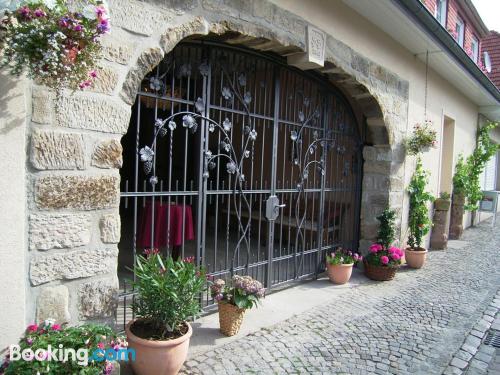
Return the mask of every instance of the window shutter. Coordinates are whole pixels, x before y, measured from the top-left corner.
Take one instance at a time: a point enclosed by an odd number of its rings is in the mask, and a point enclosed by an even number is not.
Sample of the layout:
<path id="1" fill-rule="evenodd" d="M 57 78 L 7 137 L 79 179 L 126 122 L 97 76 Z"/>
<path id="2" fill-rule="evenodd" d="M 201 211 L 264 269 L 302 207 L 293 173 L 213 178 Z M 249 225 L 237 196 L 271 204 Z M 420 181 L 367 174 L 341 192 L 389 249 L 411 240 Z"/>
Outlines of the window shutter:
<path id="1" fill-rule="evenodd" d="M 498 162 L 496 154 L 495 156 L 490 159 L 487 163 L 484 172 L 484 184 L 483 189 L 486 190 L 496 190 L 497 160 Z"/>

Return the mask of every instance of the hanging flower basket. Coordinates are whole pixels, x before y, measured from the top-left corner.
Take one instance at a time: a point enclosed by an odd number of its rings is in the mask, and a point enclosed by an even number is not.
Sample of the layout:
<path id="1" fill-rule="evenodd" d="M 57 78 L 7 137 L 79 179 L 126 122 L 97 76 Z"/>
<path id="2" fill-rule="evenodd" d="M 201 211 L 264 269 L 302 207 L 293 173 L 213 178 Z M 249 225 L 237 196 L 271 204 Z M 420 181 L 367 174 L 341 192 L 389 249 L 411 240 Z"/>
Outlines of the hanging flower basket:
<path id="1" fill-rule="evenodd" d="M 405 144 L 407 153 L 411 155 L 416 155 L 427 152 L 432 148 L 435 148 L 437 144 L 437 133 L 433 126 L 432 122 L 430 120 L 426 120 L 424 124 L 416 124 L 414 127 L 413 134 L 407 138 Z"/>
<path id="2" fill-rule="evenodd" d="M 101 49 L 100 37 L 109 31 L 109 23 L 108 10 L 102 1 L 98 0 L 66 1 L 58 0 L 52 0 L 23 2 L 21 6 L 12 12 L 7 11 L 1 25 L 4 30 L 1 50 L 2 58 L 0 65 L 8 68 L 12 74 L 19 76 L 26 70 L 28 77 L 53 89 L 59 90 L 64 87 L 72 89 L 84 89 L 92 85 L 93 81 L 97 76 L 96 67 Z"/>

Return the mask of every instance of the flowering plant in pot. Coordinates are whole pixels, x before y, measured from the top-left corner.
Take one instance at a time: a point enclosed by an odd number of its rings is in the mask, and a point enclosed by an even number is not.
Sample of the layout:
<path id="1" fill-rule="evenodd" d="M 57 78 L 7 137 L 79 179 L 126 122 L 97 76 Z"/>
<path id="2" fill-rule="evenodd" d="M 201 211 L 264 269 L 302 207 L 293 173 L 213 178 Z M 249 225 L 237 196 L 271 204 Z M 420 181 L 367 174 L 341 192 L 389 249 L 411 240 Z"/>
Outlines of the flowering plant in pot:
<path id="1" fill-rule="evenodd" d="M 2 52 L 3 57 L 0 66 L 6 66 L 12 74 L 19 76 L 26 69 L 28 77 L 39 83 L 54 89 L 59 89 L 65 86 L 71 89 L 83 89 L 90 86 L 97 75 L 95 68 L 101 48 L 100 37 L 109 31 L 109 22 L 108 11 L 103 1 L 97 0 L 67 1 L 59 0 L 43 1 L 24 1 L 20 7 L 12 11 L 7 11 L 2 22 L 3 29 Z"/>
<path id="2" fill-rule="evenodd" d="M 410 200 L 409 215 L 409 220 L 408 224 L 409 234 L 407 243 L 408 245 L 405 256 L 406 262 L 410 268 L 421 268 L 425 263 L 427 253 L 426 249 L 422 247 L 423 237 L 430 231 L 431 223 L 428 211 L 428 202 L 433 202 L 434 198 L 431 194 L 425 191 L 428 180 L 428 174 L 423 168 L 421 159 L 417 158 L 416 168 L 409 185 L 408 190 Z"/>
<path id="3" fill-rule="evenodd" d="M 87 324 L 73 327 L 57 325 L 54 320 L 48 319 L 39 324 L 31 323 L 26 329 L 24 335 L 20 340 L 16 347 L 11 347 L 9 354 L 0 366 L 0 374 L 10 375 L 27 374 L 83 374 L 94 375 L 111 374 L 114 368 L 115 362 L 111 357 L 122 360 L 133 359 L 133 352 L 130 359 L 126 339 L 116 335 L 110 327 L 96 324 Z M 16 360 L 9 361 L 11 356 Z M 20 356 L 24 352 L 25 358 Z"/>
<path id="4" fill-rule="evenodd" d="M 399 248 L 392 245 L 395 239 L 395 221 L 396 211 L 386 208 L 377 218 L 380 223 L 378 234 L 378 242 L 371 245 L 369 249 L 369 253 L 364 259 L 365 275 L 371 279 L 379 281 L 387 281 L 393 279 L 397 270 L 401 264 L 401 260 L 405 253 Z"/>
<path id="5" fill-rule="evenodd" d="M 352 274 L 352 268 L 357 262 L 362 261 L 363 257 L 357 253 L 353 252 L 350 250 L 339 247 L 334 251 L 330 254 L 326 256 L 327 273 L 330 281 L 336 284 L 344 284 L 348 282 Z"/>
<path id="6" fill-rule="evenodd" d="M 234 275 L 228 286 L 224 280 L 220 279 L 215 280 L 211 286 L 211 295 L 218 303 L 220 329 L 223 334 L 227 336 L 232 336 L 238 333 L 246 310 L 257 306 L 260 299 L 265 296 L 265 289 L 260 282 L 248 276 L 244 276 Z"/>
<path id="7" fill-rule="evenodd" d="M 437 141 L 437 133 L 433 126 L 432 121 L 427 120 L 422 124 L 416 124 L 414 127 L 413 134 L 407 138 L 405 144 L 407 153 L 411 155 L 417 155 L 430 149 L 436 147 Z"/>
<path id="8" fill-rule="evenodd" d="M 137 318 L 127 324 L 126 330 L 129 346 L 136 350 L 136 359 L 132 364 L 135 373 L 139 375 L 172 375 L 177 374 L 186 358 L 192 329 L 187 320 L 198 315 L 201 311 L 200 296 L 206 285 L 205 271 L 196 266 L 192 257 L 176 261 L 171 257 L 164 257 L 157 251 L 149 251 L 147 256 L 137 256 L 134 271 L 136 280 L 133 285 L 137 295 L 131 309 Z"/>

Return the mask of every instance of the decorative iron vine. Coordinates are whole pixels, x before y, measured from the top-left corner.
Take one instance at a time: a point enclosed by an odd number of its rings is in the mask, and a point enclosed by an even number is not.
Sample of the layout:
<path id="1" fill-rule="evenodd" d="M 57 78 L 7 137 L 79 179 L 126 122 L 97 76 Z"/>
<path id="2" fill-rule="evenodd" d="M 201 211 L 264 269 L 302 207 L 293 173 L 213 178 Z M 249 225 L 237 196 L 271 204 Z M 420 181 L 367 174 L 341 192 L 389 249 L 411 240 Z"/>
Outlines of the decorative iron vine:
<path id="1" fill-rule="evenodd" d="M 299 166 L 299 178 L 296 185 L 298 193 L 295 205 L 296 228 L 295 249 L 296 253 L 300 245 L 300 252 L 302 253 L 296 273 L 299 273 L 303 265 L 305 246 L 305 237 L 303 231 L 303 227 L 307 213 L 306 209 L 300 210 L 301 201 L 305 192 L 305 183 L 309 176 L 310 169 L 315 166 L 320 172 L 323 177 L 326 173 L 325 164 L 325 156 L 329 149 L 335 147 L 335 139 L 331 136 L 333 131 L 329 130 L 324 138 L 320 138 L 317 129 L 313 133 L 313 141 L 307 147 L 303 158 L 301 145 L 302 141 L 303 130 L 308 123 L 315 121 L 320 117 L 320 105 L 306 118 L 303 112 L 299 110 L 298 117 L 301 125 L 298 131 L 292 130 L 290 136 L 292 142 L 294 161 L 294 165 Z M 319 160 L 314 159 L 310 160 L 310 156 L 315 155 L 318 145 L 322 150 L 321 156 Z M 308 98 L 304 98 L 304 104 L 307 108 L 310 102 Z M 338 153 L 345 152 L 345 149 L 338 148 Z"/>
<path id="2" fill-rule="evenodd" d="M 164 119 L 156 118 L 155 123 L 155 128 L 152 146 L 144 146 L 139 152 L 144 171 L 149 177 L 149 183 L 153 186 L 158 183 L 154 161 L 158 136 L 163 137 L 169 132 L 173 133 L 177 126 L 175 119 L 182 116 L 182 126 L 187 129 L 193 134 L 197 132 L 199 123 L 207 126 L 207 131 L 213 133 L 217 128 L 222 133 L 223 137 L 217 154 L 208 149 L 204 153 L 203 179 L 207 179 L 211 170 L 215 168 L 217 159 L 226 159 L 226 173 L 235 176 L 232 194 L 234 207 L 241 235 L 236 244 L 231 263 L 231 275 L 234 275 L 235 263 L 242 243 L 246 244 L 246 263 L 245 267 L 247 271 L 250 261 L 250 242 L 248 237 L 251 223 L 251 207 L 243 188 L 245 177 L 242 170 L 244 160 L 250 157 L 251 153 L 249 149 L 250 144 L 254 143 L 258 135 L 250 120 L 250 112 L 248 106 L 252 100 L 251 92 L 241 92 L 246 85 L 246 76 L 244 72 L 238 75 L 237 84 L 233 84 L 227 71 L 219 61 L 222 73 L 226 76 L 229 87 L 223 87 L 221 93 L 224 99 L 228 101 L 235 97 L 241 102 L 247 115 L 248 123 L 244 125 L 244 146 L 240 155 L 237 155 L 231 141 L 230 133 L 233 125 L 227 116 L 221 124 L 205 115 L 205 101 L 199 97 L 193 104 L 197 112 L 183 111 L 175 113 Z M 158 92 L 163 88 L 161 80 L 166 73 L 162 77 L 150 78 L 151 88 Z M 210 66 L 206 61 L 199 65 L 199 72 L 206 77 L 210 71 Z M 191 67 L 184 64 L 178 71 L 179 76 L 187 76 L 191 74 Z M 242 216 L 239 209 L 242 202 L 248 212 L 246 224 L 242 224 Z"/>

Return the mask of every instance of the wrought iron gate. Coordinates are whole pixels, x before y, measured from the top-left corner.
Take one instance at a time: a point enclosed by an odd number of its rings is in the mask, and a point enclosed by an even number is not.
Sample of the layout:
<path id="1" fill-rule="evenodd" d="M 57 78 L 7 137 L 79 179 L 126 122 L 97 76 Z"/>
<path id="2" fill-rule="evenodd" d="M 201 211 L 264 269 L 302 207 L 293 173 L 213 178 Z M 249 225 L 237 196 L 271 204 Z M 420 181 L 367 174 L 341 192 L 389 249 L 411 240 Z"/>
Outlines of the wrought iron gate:
<path id="1" fill-rule="evenodd" d="M 124 166 L 122 170 L 122 239 L 120 243 L 120 266 L 131 266 L 134 255 L 150 248 L 157 248 L 181 257 L 193 256 L 212 276 L 224 278 L 234 273 L 247 273 L 265 283 L 267 287 L 314 275 L 323 268 L 325 252 L 339 246 L 357 248 L 359 233 L 359 216 L 362 146 L 358 125 L 344 97 L 321 76 L 302 72 L 284 65 L 280 59 L 250 51 L 204 41 L 184 43 L 175 48 L 143 82 L 138 94 L 129 131 L 124 138 Z M 212 303 L 207 295 L 206 304 Z"/>

